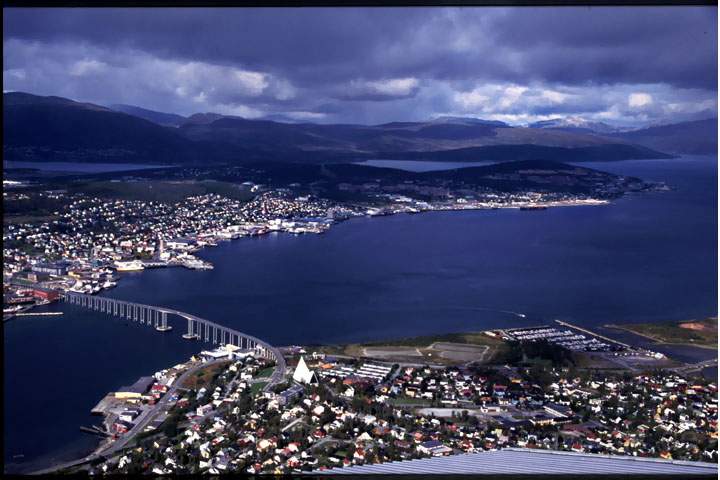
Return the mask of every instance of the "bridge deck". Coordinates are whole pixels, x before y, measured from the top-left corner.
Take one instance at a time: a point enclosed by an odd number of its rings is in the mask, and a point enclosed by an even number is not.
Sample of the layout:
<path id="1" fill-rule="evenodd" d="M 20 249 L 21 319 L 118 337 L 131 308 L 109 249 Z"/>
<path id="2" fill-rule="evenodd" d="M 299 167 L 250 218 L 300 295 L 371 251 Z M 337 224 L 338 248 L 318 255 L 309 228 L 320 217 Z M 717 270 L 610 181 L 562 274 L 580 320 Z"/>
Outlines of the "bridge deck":
<path id="1" fill-rule="evenodd" d="M 159 331 L 168 331 L 167 315 L 173 315 L 181 317 L 188 321 L 188 333 L 184 338 L 193 338 L 214 343 L 229 343 L 250 350 L 254 350 L 261 356 L 276 361 L 276 369 L 265 389 L 266 391 L 283 379 L 287 367 L 285 359 L 279 350 L 268 343 L 258 338 L 188 313 L 165 307 L 149 305 L 74 292 L 66 292 L 62 300 L 71 304 L 110 314 L 124 317 L 150 325 L 151 321 Z M 226 337 L 229 341 L 225 342 Z"/>

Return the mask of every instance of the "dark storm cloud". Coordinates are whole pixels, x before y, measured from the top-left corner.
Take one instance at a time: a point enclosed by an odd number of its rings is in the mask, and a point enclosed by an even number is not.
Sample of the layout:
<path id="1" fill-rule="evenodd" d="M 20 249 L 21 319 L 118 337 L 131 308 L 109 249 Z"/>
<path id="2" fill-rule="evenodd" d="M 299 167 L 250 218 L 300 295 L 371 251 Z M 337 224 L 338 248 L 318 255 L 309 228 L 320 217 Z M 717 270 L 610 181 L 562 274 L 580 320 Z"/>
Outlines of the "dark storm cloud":
<path id="1" fill-rule="evenodd" d="M 663 8 L 609 8 L 537 9 L 533 15 L 511 15 L 500 18 L 492 24 L 493 35 L 498 42 L 525 53 L 526 73 L 551 81 L 572 83 L 589 80 L 600 83 L 615 83 L 619 82 L 646 83 L 662 82 L 681 87 L 695 87 L 715 89 L 717 82 L 717 9 L 667 7 Z"/>
<path id="2" fill-rule="evenodd" d="M 4 88 L 63 95 L 103 103 L 133 103 L 156 109 L 188 113 L 205 109 L 246 116 L 280 115 L 301 120 L 379 122 L 398 119 L 418 119 L 440 114 L 468 114 L 519 120 L 566 114 L 587 114 L 626 121 L 661 120 L 663 116 L 688 114 L 703 108 L 716 109 L 717 59 L 716 8 L 671 7 L 667 8 L 371 9 L 4 9 Z M 632 94 L 648 99 L 629 103 Z"/>
<path id="3" fill-rule="evenodd" d="M 111 12 L 101 9 L 33 10 L 12 10 L 4 22 L 4 37 L 51 41 L 74 40 L 110 47 L 121 46 L 151 52 L 164 58 L 194 59 L 223 64 L 242 64 L 249 68 L 289 73 L 298 79 L 307 77 L 314 82 L 345 77 L 349 71 L 362 68 L 379 49 L 395 40 L 400 22 L 392 10 L 370 9 L 365 10 L 351 9 L 141 9 L 116 10 Z M 410 10 L 401 15 L 403 19 L 422 21 L 425 12 Z"/>

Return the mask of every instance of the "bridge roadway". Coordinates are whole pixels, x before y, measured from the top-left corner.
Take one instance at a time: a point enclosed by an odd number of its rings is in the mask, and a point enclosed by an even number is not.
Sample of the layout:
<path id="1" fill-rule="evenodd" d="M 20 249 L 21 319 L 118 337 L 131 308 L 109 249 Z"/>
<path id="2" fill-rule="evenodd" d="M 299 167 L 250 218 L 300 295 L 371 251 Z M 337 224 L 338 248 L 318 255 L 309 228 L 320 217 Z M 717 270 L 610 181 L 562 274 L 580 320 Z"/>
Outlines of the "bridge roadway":
<path id="1" fill-rule="evenodd" d="M 167 315 L 174 315 L 187 319 L 187 332 L 182 337 L 190 340 L 197 339 L 216 344 L 231 344 L 243 350 L 253 352 L 259 356 L 276 362 L 276 368 L 265 389 L 266 391 L 283 380 L 286 369 L 286 362 L 282 354 L 278 349 L 255 337 L 223 326 L 188 313 L 168 308 L 148 305 L 74 292 L 66 292 L 63 297 L 64 302 L 121 317 L 154 327 L 161 332 L 170 331 L 167 321 Z"/>

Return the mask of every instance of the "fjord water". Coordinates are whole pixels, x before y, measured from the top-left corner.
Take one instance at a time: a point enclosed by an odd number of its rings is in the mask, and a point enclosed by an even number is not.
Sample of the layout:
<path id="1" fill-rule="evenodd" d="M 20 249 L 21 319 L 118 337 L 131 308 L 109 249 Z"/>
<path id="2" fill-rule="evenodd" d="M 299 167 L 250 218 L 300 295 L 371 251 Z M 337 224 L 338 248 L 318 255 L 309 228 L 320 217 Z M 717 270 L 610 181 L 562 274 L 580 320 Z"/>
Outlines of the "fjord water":
<path id="1" fill-rule="evenodd" d="M 90 163 L 68 162 L 46 162 L 24 161 L 12 161 L 4 160 L 3 167 L 7 169 L 35 169 L 41 172 L 50 172 L 55 175 L 62 172 L 69 173 L 98 173 L 127 171 L 162 168 L 167 168 L 170 166 L 164 165 L 134 164 L 122 163 Z"/>
<path id="2" fill-rule="evenodd" d="M 430 213 L 355 219 L 333 226 L 327 234 L 299 236 L 280 234 L 227 242 L 198 254 L 215 265 L 215 270 L 160 269 L 124 274 L 119 286 L 105 295 L 186 311 L 257 336 L 277 345 L 358 341 L 538 324 L 558 319 L 596 328 L 608 323 L 641 322 L 703 318 L 717 312 L 717 158 L 687 157 L 673 160 L 587 163 L 583 166 L 667 183 L 673 190 L 630 195 L 604 206 L 555 208 L 542 211 L 498 210 Z M 180 339 L 184 325 L 176 321 L 173 333 L 163 335 L 145 327 L 65 305 L 47 307 L 65 312 L 64 316 L 20 318 L 5 324 L 5 468 L 26 469 L 84 454 L 97 442 L 77 428 L 95 421 L 88 411 L 109 391 L 185 359 L 205 346 Z M 695 349 L 689 358 L 716 356 L 716 351 Z M 20 464 L 15 455 L 26 455 Z"/>

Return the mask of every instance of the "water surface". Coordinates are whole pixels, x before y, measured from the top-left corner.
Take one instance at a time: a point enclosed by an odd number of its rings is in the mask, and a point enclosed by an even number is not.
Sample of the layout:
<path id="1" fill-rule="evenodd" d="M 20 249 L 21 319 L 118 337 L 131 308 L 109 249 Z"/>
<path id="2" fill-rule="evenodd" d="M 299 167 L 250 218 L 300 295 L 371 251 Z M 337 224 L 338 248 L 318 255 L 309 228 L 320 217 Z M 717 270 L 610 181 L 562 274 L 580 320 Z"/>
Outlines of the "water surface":
<path id="1" fill-rule="evenodd" d="M 43 162 L 21 161 L 3 161 L 4 168 L 19 169 L 36 169 L 42 172 L 50 172 L 55 173 L 59 172 L 68 173 L 102 173 L 128 171 L 149 169 L 166 168 L 171 167 L 167 165 L 133 164 L 119 163 L 89 163 L 67 162 Z"/>
<path id="2" fill-rule="evenodd" d="M 372 159 L 359 162 L 356 163 L 361 165 L 385 168 L 392 168 L 420 172 L 442 170 L 488 165 L 494 162 L 449 162 L 429 161 L 395 160 Z"/>

